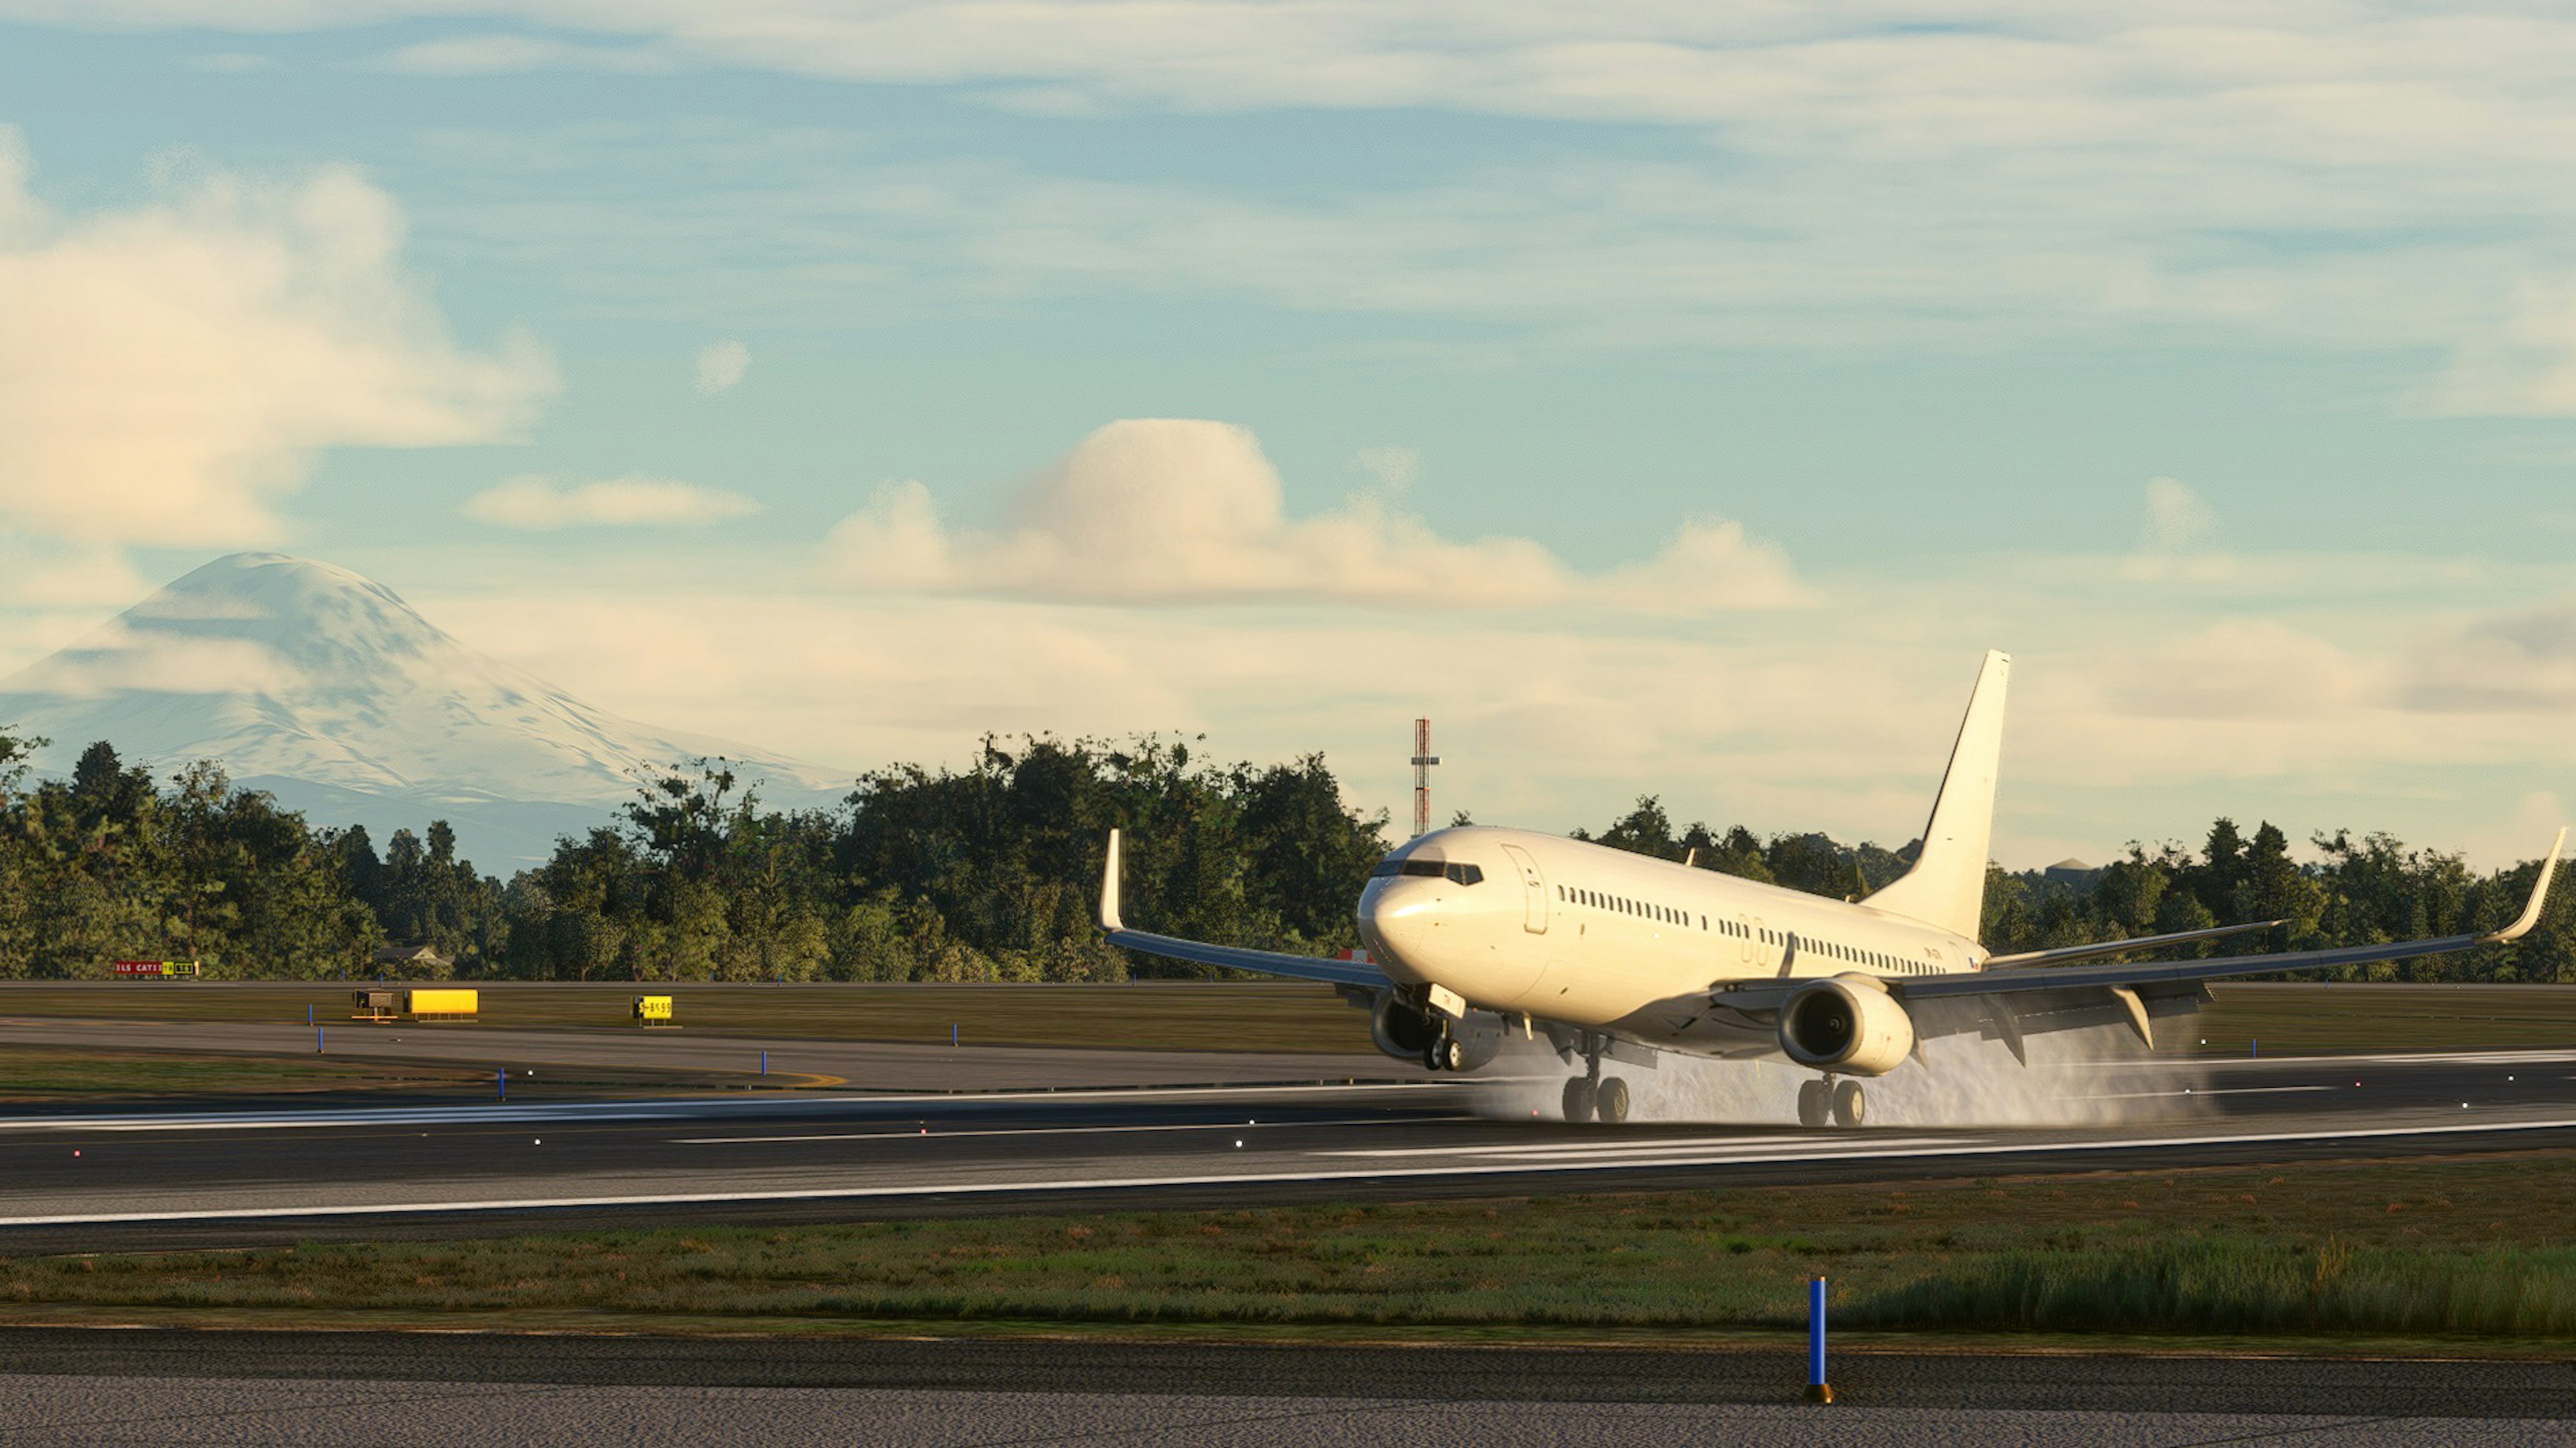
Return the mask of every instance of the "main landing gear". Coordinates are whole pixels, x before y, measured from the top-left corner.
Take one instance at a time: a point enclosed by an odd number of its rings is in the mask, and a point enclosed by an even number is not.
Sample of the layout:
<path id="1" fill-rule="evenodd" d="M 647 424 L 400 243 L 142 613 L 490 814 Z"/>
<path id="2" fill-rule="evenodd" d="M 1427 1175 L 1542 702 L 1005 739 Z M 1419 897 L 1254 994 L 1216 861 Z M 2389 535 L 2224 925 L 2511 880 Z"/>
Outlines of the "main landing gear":
<path id="1" fill-rule="evenodd" d="M 1566 1121 L 1579 1123 L 1595 1119 L 1608 1124 L 1619 1124 L 1628 1119 L 1631 1101 L 1629 1089 L 1623 1079 L 1601 1076 L 1601 1052 L 1597 1049 L 1586 1051 L 1586 1076 L 1568 1079 L 1563 1092 L 1563 1110 Z"/>
<path id="2" fill-rule="evenodd" d="M 1852 1129 L 1863 1125 L 1866 1117 L 1866 1099 L 1860 1082 L 1852 1080 L 1836 1081 L 1831 1076 L 1802 1083 L 1798 1094 L 1798 1113 L 1800 1125 L 1812 1129 L 1820 1129 L 1830 1124 Z"/>

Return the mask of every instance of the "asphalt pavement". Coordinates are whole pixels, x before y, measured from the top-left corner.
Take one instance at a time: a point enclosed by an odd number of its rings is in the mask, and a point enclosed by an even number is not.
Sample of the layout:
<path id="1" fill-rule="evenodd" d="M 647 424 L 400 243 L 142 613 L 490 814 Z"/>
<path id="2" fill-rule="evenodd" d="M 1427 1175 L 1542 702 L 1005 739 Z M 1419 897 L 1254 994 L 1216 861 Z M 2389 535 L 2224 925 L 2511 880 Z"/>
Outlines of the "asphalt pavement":
<path id="1" fill-rule="evenodd" d="M 2576 1145 L 2576 1052 L 2518 1052 L 2370 1058 L 2063 1063 L 1951 1072 L 1943 1091 L 1891 1097 L 1889 1127 L 1811 1130 L 1780 1124 L 1796 1074 L 1733 1068 L 1666 1081 L 1638 1072 L 1640 1105 L 1663 1116 L 1618 1127 L 1555 1120 L 1556 1073 L 1323 1083 L 1102 1086 L 1057 1090 L 743 1093 L 620 1100 L 328 1101 L 17 1112 L 0 1118 L 0 1252 L 684 1221 L 791 1221 L 1121 1205 L 1220 1205 L 1301 1200 L 1549 1193 L 1809 1182 L 1867 1182 L 2129 1165 L 2260 1164 L 2304 1159 Z M 1208 1052 L 1192 1075 L 1259 1072 L 1269 1063 Z M 1104 1053 L 1062 1052 L 1072 1068 Z"/>
<path id="2" fill-rule="evenodd" d="M 0 1329 L 0 1444 L 294 1444 L 434 1448 L 495 1443 L 990 1445 L 1052 1443 L 1404 1445 L 1671 1444 L 2105 1444 L 2535 1444 L 2576 1442 L 2576 1369 L 2565 1364 L 1850 1352 L 1834 1359 L 1835 1405 L 1799 1403 L 1803 1358 L 1780 1350 L 1225 1345 L 1020 1339 L 762 1341 L 700 1339 Z"/>

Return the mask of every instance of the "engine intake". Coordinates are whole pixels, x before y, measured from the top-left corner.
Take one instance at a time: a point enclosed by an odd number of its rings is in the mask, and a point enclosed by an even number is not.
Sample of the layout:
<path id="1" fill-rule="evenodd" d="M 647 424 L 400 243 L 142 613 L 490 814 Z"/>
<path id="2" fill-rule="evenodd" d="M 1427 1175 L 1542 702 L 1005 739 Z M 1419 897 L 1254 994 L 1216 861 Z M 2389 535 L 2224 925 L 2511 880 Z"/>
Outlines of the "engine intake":
<path id="1" fill-rule="evenodd" d="M 1780 1013 L 1780 1042 L 1783 1052 L 1802 1066 L 1872 1077 L 1886 1074 L 1902 1064 L 1914 1048 L 1917 1033 L 1906 1008 L 1873 983 L 1834 978 L 1811 984 L 1791 996 Z"/>
<path id="2" fill-rule="evenodd" d="M 1397 1059 L 1420 1062 L 1426 1049 L 1445 1032 L 1457 1038 L 1463 1049 L 1461 1070 L 1472 1070 L 1492 1061 L 1499 1054 L 1506 1035 L 1504 1018 L 1496 1012 L 1470 1009 L 1465 1019 L 1452 1022 L 1437 1013 L 1413 1005 L 1392 991 L 1381 991 L 1371 1007 L 1371 1034 L 1374 1045 L 1384 1054 Z"/>

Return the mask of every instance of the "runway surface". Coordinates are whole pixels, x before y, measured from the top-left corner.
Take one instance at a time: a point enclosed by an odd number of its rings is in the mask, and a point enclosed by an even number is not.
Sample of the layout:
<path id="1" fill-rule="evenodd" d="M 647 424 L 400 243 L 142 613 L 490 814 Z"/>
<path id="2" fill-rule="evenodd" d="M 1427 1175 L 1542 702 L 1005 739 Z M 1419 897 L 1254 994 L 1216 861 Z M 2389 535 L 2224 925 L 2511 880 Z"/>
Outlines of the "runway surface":
<path id="1" fill-rule="evenodd" d="M 2576 1442 L 2576 1368 L 2558 1364 L 1864 1353 L 1836 1359 L 1839 1402 L 1827 1409 L 1793 1402 L 1804 1364 L 1794 1352 L 1630 1349 L 1223 1345 L 1078 1341 L 912 1340 L 772 1341 L 0 1329 L 0 1444 L 373 1444 L 393 1448 L 521 1442 L 557 1444 L 976 1445 L 1060 1443 L 1400 1445 L 1677 1444 L 1990 1444 L 2535 1444 Z"/>
<path id="2" fill-rule="evenodd" d="M 559 1031 L 504 1029 L 468 1024 L 360 1024 L 343 1020 L 312 1026 L 214 1021 L 175 1023 L 0 1016 L 0 1045 L 145 1052 L 172 1051 L 309 1058 L 319 1050 L 333 1058 L 534 1070 L 598 1068 L 747 1075 L 764 1065 L 783 1084 L 799 1080 L 866 1091 L 1023 1090 L 1061 1087 L 1425 1078 L 1424 1068 L 1377 1054 L 1180 1050 L 1103 1050 L 975 1045 L 955 1049 L 944 1045 L 685 1034 L 681 1031 Z"/>
<path id="3" fill-rule="evenodd" d="M 2082 1124 L 1931 1126 L 1812 1131 L 1779 1125 L 1793 1073 L 1741 1076 L 1760 1087 L 1725 1105 L 1746 1125 L 1675 1122 L 1577 1126 L 1547 1118 L 1558 1078 L 1441 1078 L 1373 1083 L 1091 1088 L 1048 1092 L 808 1093 L 606 1101 L 268 1105 L 249 1108 L 21 1111 L 0 1119 L 0 1252 L 709 1220 L 790 1221 L 1121 1205 L 1233 1205 L 1300 1200 L 1584 1192 L 1816 1181 L 1880 1181 L 2133 1165 L 2221 1164 L 2576 1145 L 2576 1051 L 2009 1068 L 2013 1101 L 1985 1103 L 1986 1118 L 2045 1109 Z M 1635 1072 L 1641 1103 L 1691 1106 L 1682 1084 Z"/>

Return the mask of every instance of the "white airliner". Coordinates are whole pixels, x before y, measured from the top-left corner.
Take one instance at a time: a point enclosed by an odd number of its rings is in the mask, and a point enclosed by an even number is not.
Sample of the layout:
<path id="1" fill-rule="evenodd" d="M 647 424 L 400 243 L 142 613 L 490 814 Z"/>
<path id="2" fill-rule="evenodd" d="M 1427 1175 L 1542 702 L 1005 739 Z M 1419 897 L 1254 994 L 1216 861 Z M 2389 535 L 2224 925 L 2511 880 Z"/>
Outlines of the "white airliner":
<path id="1" fill-rule="evenodd" d="M 2018 955 L 1992 955 L 1978 942 L 2010 658 L 1987 654 L 1915 862 L 1905 875 L 1862 900 L 1838 901 L 1594 844 L 1520 830 L 1471 826 L 1428 832 L 1393 852 L 1373 871 L 1357 905 L 1365 959 L 1318 958 L 1201 943 L 1127 929 L 1119 916 L 1119 834 L 1109 836 L 1099 921 L 1110 942 L 1145 954 L 1331 983 L 1369 1010 L 1378 1048 L 1441 1070 L 1471 1070 L 1495 1058 L 1509 1032 L 1545 1039 L 1571 1068 L 1562 1099 L 1568 1120 L 1624 1121 L 1631 1101 L 1624 1081 L 1601 1074 L 1604 1059 L 1647 1065 L 1659 1050 L 1730 1059 L 1783 1058 L 1821 1073 L 1798 1093 L 1801 1124 L 1860 1126 L 1867 1111 L 1861 1080 L 1894 1071 L 1929 1038 L 1974 1032 L 2023 1058 L 2027 1034 L 2122 1023 L 2151 1047 L 2156 1020 L 2197 1011 L 2211 979 L 2394 960 L 2519 939 L 2536 924 L 2567 833 L 2560 830 L 2520 916 L 2501 931 L 2350 948 L 2153 963 L 2073 964 L 2277 926 L 2270 920 Z"/>

